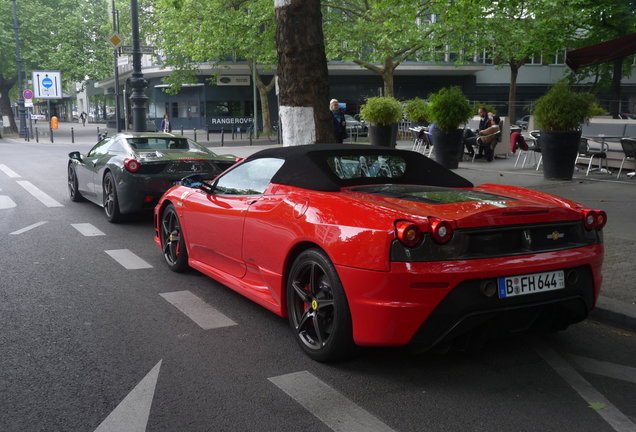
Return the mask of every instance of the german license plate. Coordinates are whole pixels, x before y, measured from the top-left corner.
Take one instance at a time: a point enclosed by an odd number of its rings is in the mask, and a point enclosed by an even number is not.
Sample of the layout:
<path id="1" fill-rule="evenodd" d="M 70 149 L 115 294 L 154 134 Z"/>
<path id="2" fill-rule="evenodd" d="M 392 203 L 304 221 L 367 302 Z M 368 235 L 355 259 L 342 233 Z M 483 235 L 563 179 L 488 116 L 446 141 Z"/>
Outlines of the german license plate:
<path id="1" fill-rule="evenodd" d="M 510 297 L 537 293 L 561 289 L 565 288 L 564 272 L 561 270 L 548 272 L 519 275 L 508 277 L 498 277 L 499 298 L 506 298 Z"/>

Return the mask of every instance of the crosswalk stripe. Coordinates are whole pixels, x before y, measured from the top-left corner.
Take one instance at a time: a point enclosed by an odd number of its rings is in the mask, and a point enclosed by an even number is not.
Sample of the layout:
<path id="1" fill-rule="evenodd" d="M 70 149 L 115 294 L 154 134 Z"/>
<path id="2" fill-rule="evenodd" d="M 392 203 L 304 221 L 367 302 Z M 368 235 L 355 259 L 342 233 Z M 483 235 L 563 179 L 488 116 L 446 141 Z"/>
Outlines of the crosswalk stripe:
<path id="1" fill-rule="evenodd" d="M 84 236 L 90 237 L 93 236 L 102 236 L 106 234 L 91 224 L 89 223 L 79 223 L 77 224 L 71 224 L 71 226 L 75 228 L 78 231 Z"/>
<path id="2" fill-rule="evenodd" d="M 636 384 L 636 368 L 617 364 L 574 355 L 568 356 L 572 358 L 581 370 L 594 374 L 608 377 Z"/>
<path id="3" fill-rule="evenodd" d="M 39 222 L 23 228 L 21 229 L 10 233 L 10 235 L 18 235 L 31 230 L 38 227 L 43 225 L 47 223 L 47 221 L 41 221 Z"/>
<path id="4" fill-rule="evenodd" d="M 105 252 L 121 265 L 125 268 L 131 270 L 139 269 L 152 268 L 153 266 L 142 259 L 129 250 L 127 249 L 120 249 L 116 250 L 106 250 Z"/>
<path id="5" fill-rule="evenodd" d="M 223 314 L 189 291 L 177 291 L 179 292 L 160 293 L 160 296 L 170 303 L 198 325 L 205 330 L 237 325 L 233 320 Z"/>
<path id="6" fill-rule="evenodd" d="M 16 173 L 4 164 L 0 164 L 0 171 L 3 171 L 8 177 L 13 178 L 17 178 L 21 177 L 20 175 Z"/>
<path id="7" fill-rule="evenodd" d="M 394 431 L 390 427 L 343 395 L 307 371 L 298 372 L 269 378 L 271 382 L 286 393 L 330 428 L 337 432 L 389 432 Z"/>
<path id="8" fill-rule="evenodd" d="M 21 186 L 34 197 L 44 204 L 45 206 L 50 207 L 63 207 L 63 205 L 55 200 L 44 192 L 28 181 L 16 181 Z"/>
<path id="9" fill-rule="evenodd" d="M 0 195 L 0 209 L 5 209 L 12 208 L 16 207 L 16 203 L 8 196 L 2 195 Z"/>

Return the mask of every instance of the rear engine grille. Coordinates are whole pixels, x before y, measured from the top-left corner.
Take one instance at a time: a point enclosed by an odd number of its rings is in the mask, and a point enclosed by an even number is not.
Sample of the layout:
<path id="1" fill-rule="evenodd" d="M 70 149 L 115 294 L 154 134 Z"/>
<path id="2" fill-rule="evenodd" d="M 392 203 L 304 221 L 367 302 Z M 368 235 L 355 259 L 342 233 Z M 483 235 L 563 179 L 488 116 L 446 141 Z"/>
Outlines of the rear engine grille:
<path id="1" fill-rule="evenodd" d="M 443 246 L 436 243 L 427 235 L 420 245 L 411 249 L 405 247 L 396 239 L 391 246 L 391 260 L 399 262 L 412 262 L 475 259 L 538 253 L 580 247 L 597 243 L 602 241 L 601 233 L 595 230 L 587 231 L 584 227 L 582 221 L 516 226 L 503 226 L 473 229 L 465 229 L 455 230 L 452 240 Z"/>
<path id="2" fill-rule="evenodd" d="M 230 161 L 196 160 L 180 160 L 174 161 L 155 163 L 142 163 L 137 174 L 158 174 L 163 173 L 172 176 L 184 176 L 195 173 L 203 174 L 207 174 L 211 176 L 216 176 L 234 163 Z"/>

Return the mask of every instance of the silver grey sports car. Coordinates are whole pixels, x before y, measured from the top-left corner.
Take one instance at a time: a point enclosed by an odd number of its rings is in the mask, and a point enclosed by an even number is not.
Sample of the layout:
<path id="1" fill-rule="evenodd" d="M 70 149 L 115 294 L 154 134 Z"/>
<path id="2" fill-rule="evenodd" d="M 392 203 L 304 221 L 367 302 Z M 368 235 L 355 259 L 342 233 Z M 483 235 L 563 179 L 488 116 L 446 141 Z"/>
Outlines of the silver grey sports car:
<path id="1" fill-rule="evenodd" d="M 218 155 L 208 149 L 185 137 L 166 133 L 131 132 L 118 134 L 102 139 L 85 155 L 77 151 L 69 153 L 68 172 L 68 184 L 70 199 L 77 202 L 86 199 L 103 207 L 107 219 L 111 222 L 119 222 L 128 214 L 153 208 L 163 193 L 183 177 L 196 173 L 210 179 L 215 177 L 241 159 L 231 155 Z"/>

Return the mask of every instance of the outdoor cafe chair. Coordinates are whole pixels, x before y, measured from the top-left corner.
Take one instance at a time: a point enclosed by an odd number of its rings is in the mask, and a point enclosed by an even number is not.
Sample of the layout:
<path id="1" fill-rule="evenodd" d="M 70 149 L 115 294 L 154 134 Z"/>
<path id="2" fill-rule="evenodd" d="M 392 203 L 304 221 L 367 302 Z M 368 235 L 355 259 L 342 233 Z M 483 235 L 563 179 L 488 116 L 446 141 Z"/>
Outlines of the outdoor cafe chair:
<path id="1" fill-rule="evenodd" d="M 619 178 L 625 162 L 626 160 L 630 160 L 635 161 L 635 171 L 626 174 L 629 178 L 633 178 L 636 173 L 636 138 L 621 138 L 620 142 L 623 149 L 624 155 L 618 172 L 617 179 Z"/>
<path id="2" fill-rule="evenodd" d="M 586 174 L 586 177 L 592 169 L 592 165 L 595 158 L 600 162 L 598 168 L 594 168 L 595 171 L 597 169 L 601 172 L 610 173 L 608 167 L 606 147 L 606 143 L 602 142 L 600 150 L 594 150 L 590 148 L 589 144 L 588 139 L 583 137 L 580 139 L 577 157 L 575 162 L 575 166 L 577 164 L 580 158 L 589 158 Z M 602 162 L 605 161 L 605 169 L 602 168 Z"/>

